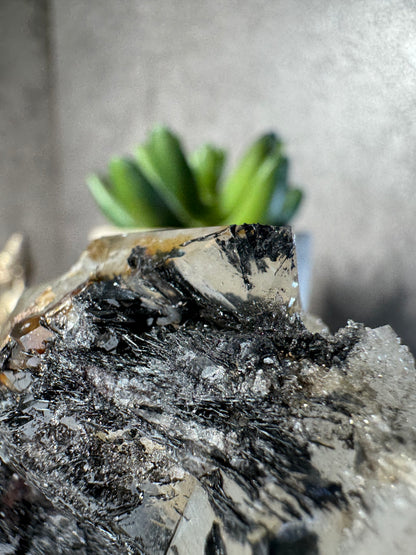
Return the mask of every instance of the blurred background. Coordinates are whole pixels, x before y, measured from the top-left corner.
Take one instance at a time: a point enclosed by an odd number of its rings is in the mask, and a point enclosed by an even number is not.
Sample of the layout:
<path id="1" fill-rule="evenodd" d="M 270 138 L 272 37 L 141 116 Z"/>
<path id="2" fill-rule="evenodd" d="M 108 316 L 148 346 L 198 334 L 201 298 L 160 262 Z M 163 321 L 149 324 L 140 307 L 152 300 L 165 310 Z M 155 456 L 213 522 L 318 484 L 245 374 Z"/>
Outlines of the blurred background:
<path id="1" fill-rule="evenodd" d="M 312 310 L 336 329 L 351 318 L 373 326 L 389 323 L 416 353 L 416 2 L 412 0 L 350 0 L 230 0 L 226 2 L 195 0 L 0 0 L 0 244 L 14 231 L 24 231 L 29 239 L 36 282 L 50 278 L 66 270 L 77 259 L 93 226 L 104 222 L 85 185 L 86 173 L 104 168 L 112 155 L 129 153 L 155 123 L 166 123 L 187 140 L 189 149 L 211 140 L 232 151 L 234 160 L 259 133 L 273 128 L 285 140 L 292 164 L 292 181 L 304 187 L 306 199 L 294 225 L 297 231 L 310 231 L 313 239 L 313 275 Z"/>

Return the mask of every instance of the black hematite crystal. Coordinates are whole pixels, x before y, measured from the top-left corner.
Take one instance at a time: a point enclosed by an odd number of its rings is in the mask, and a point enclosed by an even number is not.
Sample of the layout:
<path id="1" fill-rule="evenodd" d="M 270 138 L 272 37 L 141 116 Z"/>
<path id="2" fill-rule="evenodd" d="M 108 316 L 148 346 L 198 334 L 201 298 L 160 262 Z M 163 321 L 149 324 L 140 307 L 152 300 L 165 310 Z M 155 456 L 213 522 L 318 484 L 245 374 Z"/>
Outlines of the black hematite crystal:
<path id="1" fill-rule="evenodd" d="M 209 554 L 330 553 L 342 542 L 344 528 L 351 528 L 365 504 L 368 486 L 377 482 L 382 472 L 395 473 L 399 467 L 390 453 L 408 453 L 414 438 L 415 413 L 405 408 L 406 396 L 414 396 L 414 389 L 397 386 L 414 376 L 410 354 L 396 342 L 390 331 L 370 330 L 352 323 L 335 335 L 312 332 L 305 326 L 297 297 L 297 277 L 294 244 L 290 229 L 255 225 L 216 229 L 132 234 L 95 241 L 73 270 L 41 293 L 25 300 L 13 318 L 3 340 L 0 417 L 3 496 L 0 541 L 21 553 L 82 553 Z M 395 347 L 392 364 L 376 364 L 388 339 Z M 400 369 L 393 361 L 401 358 Z"/>

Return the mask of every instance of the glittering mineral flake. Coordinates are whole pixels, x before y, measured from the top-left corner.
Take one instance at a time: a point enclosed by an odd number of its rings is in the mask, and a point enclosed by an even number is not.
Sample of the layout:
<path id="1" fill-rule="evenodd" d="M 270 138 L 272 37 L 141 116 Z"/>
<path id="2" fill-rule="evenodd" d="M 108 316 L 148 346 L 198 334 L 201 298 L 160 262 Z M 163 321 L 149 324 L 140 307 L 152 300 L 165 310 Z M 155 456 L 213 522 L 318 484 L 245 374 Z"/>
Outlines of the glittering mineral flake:
<path id="1" fill-rule="evenodd" d="M 0 415 L 1 497 L 0 548 L 12 552 L 188 554 L 357 553 L 363 544 L 367 553 L 393 553 L 400 533 L 403 554 L 416 536 L 404 522 L 415 518 L 415 454 L 416 404 L 415 371 L 412 357 L 388 326 L 374 330 L 351 322 L 333 336 L 300 309 L 294 244 L 290 229 L 256 225 L 210 229 L 128 234 L 94 241 L 69 273 L 40 291 L 26 293 L 2 333 Z"/>

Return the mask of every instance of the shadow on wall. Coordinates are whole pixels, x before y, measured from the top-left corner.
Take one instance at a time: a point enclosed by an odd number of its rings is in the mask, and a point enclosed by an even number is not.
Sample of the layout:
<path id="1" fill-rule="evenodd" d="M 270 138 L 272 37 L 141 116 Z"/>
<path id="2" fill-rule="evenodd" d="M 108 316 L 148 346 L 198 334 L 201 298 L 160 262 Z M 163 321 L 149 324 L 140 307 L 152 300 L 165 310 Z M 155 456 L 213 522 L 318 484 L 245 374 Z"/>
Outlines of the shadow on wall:
<path id="1" fill-rule="evenodd" d="M 404 286 L 399 286 L 396 291 L 374 299 L 374 294 L 369 295 L 367 291 L 353 286 L 349 286 L 342 282 L 327 284 L 324 296 L 320 316 L 333 332 L 346 324 L 347 318 L 358 322 L 362 322 L 366 325 L 373 328 L 389 324 L 401 339 L 403 344 L 407 345 L 414 356 L 416 352 L 416 323 L 409 309 L 410 295 Z"/>

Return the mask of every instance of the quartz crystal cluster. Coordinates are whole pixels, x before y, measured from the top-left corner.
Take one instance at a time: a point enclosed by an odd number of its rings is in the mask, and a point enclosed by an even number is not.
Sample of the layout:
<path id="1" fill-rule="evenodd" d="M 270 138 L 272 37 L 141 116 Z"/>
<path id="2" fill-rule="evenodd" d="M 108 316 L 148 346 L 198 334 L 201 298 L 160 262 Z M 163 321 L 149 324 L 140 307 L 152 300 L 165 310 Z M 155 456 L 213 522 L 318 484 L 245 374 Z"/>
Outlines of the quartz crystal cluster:
<path id="1" fill-rule="evenodd" d="M 295 245 L 290 228 L 254 225 L 127 234 L 95 240 L 70 272 L 49 285 L 24 295 L 2 331 L 0 358 L 0 486 L 0 553 L 58 553 L 210 555 L 367 553 L 413 553 L 415 514 L 416 389 L 413 358 L 388 326 L 373 330 L 352 322 L 333 335 L 309 315 L 303 314 L 299 305 Z"/>

